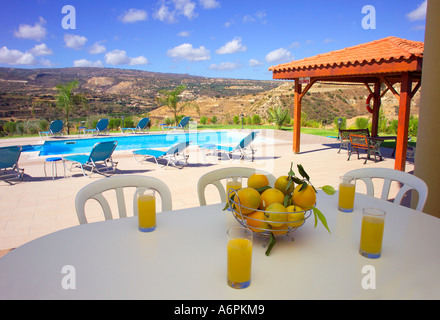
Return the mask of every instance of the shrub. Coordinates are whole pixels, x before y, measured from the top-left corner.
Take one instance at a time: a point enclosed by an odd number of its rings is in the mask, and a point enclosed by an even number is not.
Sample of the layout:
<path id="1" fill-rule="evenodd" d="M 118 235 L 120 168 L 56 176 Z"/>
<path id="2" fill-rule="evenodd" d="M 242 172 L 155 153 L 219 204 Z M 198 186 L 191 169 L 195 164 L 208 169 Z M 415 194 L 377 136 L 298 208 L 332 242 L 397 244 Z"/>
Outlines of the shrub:
<path id="1" fill-rule="evenodd" d="M 233 116 L 233 123 L 236 124 L 236 125 L 240 123 L 240 117 L 238 115 L 234 115 L 236 116 Z"/>
<path id="2" fill-rule="evenodd" d="M 4 128 L 5 132 L 9 135 L 13 135 L 15 133 L 16 129 L 16 123 L 14 122 L 8 122 L 4 124 Z"/>
<path id="3" fill-rule="evenodd" d="M 252 117 L 252 124 L 255 125 L 260 125 L 261 123 L 261 118 L 258 114 L 254 114 Z"/>
<path id="4" fill-rule="evenodd" d="M 216 124 L 218 120 L 219 119 L 215 116 L 214 115 L 211 119 L 211 123 L 214 124 Z"/>
<path id="5" fill-rule="evenodd" d="M 413 116 L 411 116 L 409 120 L 409 123 L 408 132 L 410 136 L 417 136 L 418 128 L 418 118 Z"/>
<path id="6" fill-rule="evenodd" d="M 200 122 L 202 125 L 206 125 L 207 121 L 207 117 L 205 116 L 201 116 L 200 121 Z"/>
<path id="7" fill-rule="evenodd" d="M 355 124 L 357 129 L 368 129 L 369 119 L 367 118 L 360 117 L 355 120 Z"/>

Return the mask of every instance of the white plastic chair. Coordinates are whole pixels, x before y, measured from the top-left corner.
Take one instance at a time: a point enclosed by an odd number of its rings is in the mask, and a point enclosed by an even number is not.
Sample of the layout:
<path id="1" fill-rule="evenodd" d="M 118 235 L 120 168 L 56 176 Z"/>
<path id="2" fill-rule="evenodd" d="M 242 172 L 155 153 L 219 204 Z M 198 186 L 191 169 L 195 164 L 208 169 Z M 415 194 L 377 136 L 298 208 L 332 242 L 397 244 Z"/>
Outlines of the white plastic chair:
<path id="1" fill-rule="evenodd" d="M 123 189 L 127 187 L 135 187 L 139 190 L 152 189 L 157 191 L 161 197 L 162 211 L 172 211 L 172 202 L 171 193 L 167 185 L 159 179 L 145 176 L 129 175 L 122 175 L 102 179 L 85 186 L 76 194 L 75 205 L 77 214 L 80 224 L 84 224 L 88 222 L 85 213 L 85 204 L 90 199 L 96 200 L 101 206 L 104 212 L 105 220 L 112 220 L 113 218 L 112 212 L 109 203 L 102 193 L 106 191 L 114 189 L 116 193 L 119 215 L 120 218 L 127 217 L 127 213 Z M 134 192 L 133 201 L 133 212 L 136 217 L 137 215 L 137 209 L 136 192 Z"/>
<path id="2" fill-rule="evenodd" d="M 226 202 L 226 193 L 225 188 L 220 181 L 227 178 L 229 176 L 240 176 L 248 178 L 255 173 L 261 173 L 267 176 L 269 181 L 270 185 L 273 186 L 276 180 L 275 176 L 265 171 L 252 168 L 242 167 L 228 167 L 226 168 L 218 169 L 207 173 L 201 176 L 198 182 L 197 187 L 199 202 L 201 206 L 206 206 L 205 190 L 208 185 L 213 184 L 218 189 L 220 196 L 222 202 Z"/>
<path id="3" fill-rule="evenodd" d="M 351 170 L 344 175 L 346 176 L 351 176 L 361 180 L 366 184 L 367 194 L 374 197 L 374 186 L 372 180 L 374 178 L 384 179 L 383 187 L 380 199 L 387 200 L 390 192 L 391 181 L 395 181 L 404 184 L 398 192 L 393 202 L 400 205 L 405 194 L 410 190 L 416 190 L 419 197 L 416 210 L 422 211 L 428 195 L 428 187 L 424 181 L 413 175 L 402 171 L 385 168 L 363 168 Z"/>

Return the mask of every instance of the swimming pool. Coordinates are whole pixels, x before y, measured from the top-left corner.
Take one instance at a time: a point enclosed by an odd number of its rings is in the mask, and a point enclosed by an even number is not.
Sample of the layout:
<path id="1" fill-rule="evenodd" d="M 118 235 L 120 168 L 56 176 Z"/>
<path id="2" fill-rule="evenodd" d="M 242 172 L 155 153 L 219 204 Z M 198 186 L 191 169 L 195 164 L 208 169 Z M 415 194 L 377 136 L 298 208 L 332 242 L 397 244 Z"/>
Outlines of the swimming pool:
<path id="1" fill-rule="evenodd" d="M 32 145 L 22 149 L 25 152 L 39 151 L 39 156 L 62 155 L 84 153 L 88 154 L 96 143 L 102 141 L 119 141 L 115 151 L 131 150 L 145 148 L 167 148 L 178 142 L 192 141 L 192 145 L 213 144 L 230 145 L 238 144 L 246 135 L 246 133 L 232 132 L 226 130 L 224 131 L 209 132 L 179 133 L 153 134 L 138 135 L 116 136 L 88 138 L 71 139 L 67 140 L 57 140 L 45 141 L 43 145 Z"/>

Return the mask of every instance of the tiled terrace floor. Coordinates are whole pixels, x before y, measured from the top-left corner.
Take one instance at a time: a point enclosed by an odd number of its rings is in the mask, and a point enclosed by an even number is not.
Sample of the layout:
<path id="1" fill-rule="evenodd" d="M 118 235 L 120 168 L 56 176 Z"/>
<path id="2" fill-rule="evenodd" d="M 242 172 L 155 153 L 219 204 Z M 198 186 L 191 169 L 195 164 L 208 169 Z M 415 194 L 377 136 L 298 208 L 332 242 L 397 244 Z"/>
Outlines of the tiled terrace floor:
<path id="1" fill-rule="evenodd" d="M 117 174 L 132 174 L 153 176 L 165 181 L 172 191 L 173 209 L 186 208 L 199 205 L 196 188 L 199 177 L 205 173 L 218 168 L 230 166 L 248 166 L 268 171 L 277 176 L 287 174 L 291 162 L 301 163 L 309 174 L 314 185 L 319 186 L 329 184 L 337 188 L 339 176 L 352 169 L 364 167 L 379 167 L 394 168 L 394 158 L 390 157 L 391 149 L 384 149 L 385 157 L 383 161 L 369 161 L 364 166 L 363 159 L 358 160 L 356 155 L 351 156 L 351 161 L 347 161 L 347 152 L 344 150 L 338 153 L 339 143 L 336 139 L 302 134 L 301 139 L 301 152 L 296 155 L 292 153 L 292 133 L 274 130 L 261 130 L 260 138 L 255 143 L 257 150 L 254 162 L 248 160 L 228 160 L 224 158 L 209 157 L 206 164 L 197 148 L 191 147 L 190 152 L 189 165 L 181 170 L 171 167 L 167 169 L 160 169 L 153 163 L 138 164 L 133 158 L 131 152 L 123 151 L 114 153 L 114 160 L 118 162 Z M 30 153 L 21 153 L 20 166 L 26 170 L 23 182 L 8 183 L 0 180 L 0 251 L 14 248 L 32 240 L 58 230 L 78 225 L 74 204 L 75 195 L 83 186 L 104 177 L 96 173 L 90 178 L 82 176 L 81 171 L 67 172 L 67 178 L 49 179 L 45 178 L 43 168 L 43 160 Z M 40 141 L 38 138 L 0 140 L 0 146 L 23 144 L 30 144 Z M 216 202 L 219 198 L 214 192 L 206 199 Z M 411 172 L 414 164 L 407 162 L 406 171 Z M 62 172 L 60 163 L 58 173 Z"/>

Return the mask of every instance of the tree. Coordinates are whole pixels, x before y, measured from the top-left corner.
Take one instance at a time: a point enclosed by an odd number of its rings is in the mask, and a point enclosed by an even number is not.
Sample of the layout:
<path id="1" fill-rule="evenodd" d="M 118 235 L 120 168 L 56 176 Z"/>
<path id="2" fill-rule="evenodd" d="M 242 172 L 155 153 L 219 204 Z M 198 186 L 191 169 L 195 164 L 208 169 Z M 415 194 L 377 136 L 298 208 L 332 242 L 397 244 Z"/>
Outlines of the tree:
<path id="1" fill-rule="evenodd" d="M 162 90 L 158 92 L 163 96 L 158 98 L 159 103 L 163 106 L 167 106 L 172 112 L 174 116 L 175 125 L 177 125 L 177 120 L 178 114 L 188 107 L 194 107 L 198 113 L 200 112 L 197 104 L 191 101 L 182 101 L 180 94 L 185 90 L 187 86 L 181 85 L 172 90 Z"/>
<path id="2" fill-rule="evenodd" d="M 69 134 L 70 125 L 69 122 L 69 117 L 73 109 L 80 107 L 84 108 L 88 107 L 88 101 L 85 96 L 79 93 L 74 93 L 73 90 L 78 87 L 79 81 L 75 80 L 64 85 L 62 84 L 57 85 L 56 88 L 58 91 L 56 98 L 56 104 L 57 108 L 63 112 L 65 117 L 67 129 L 67 134 Z"/>
<path id="3" fill-rule="evenodd" d="M 281 129 L 282 125 L 286 123 L 286 124 L 290 122 L 289 110 L 287 108 L 283 108 L 280 106 L 276 107 L 269 108 L 267 112 L 269 117 L 270 121 L 275 123 L 276 124 L 278 129 Z"/>

